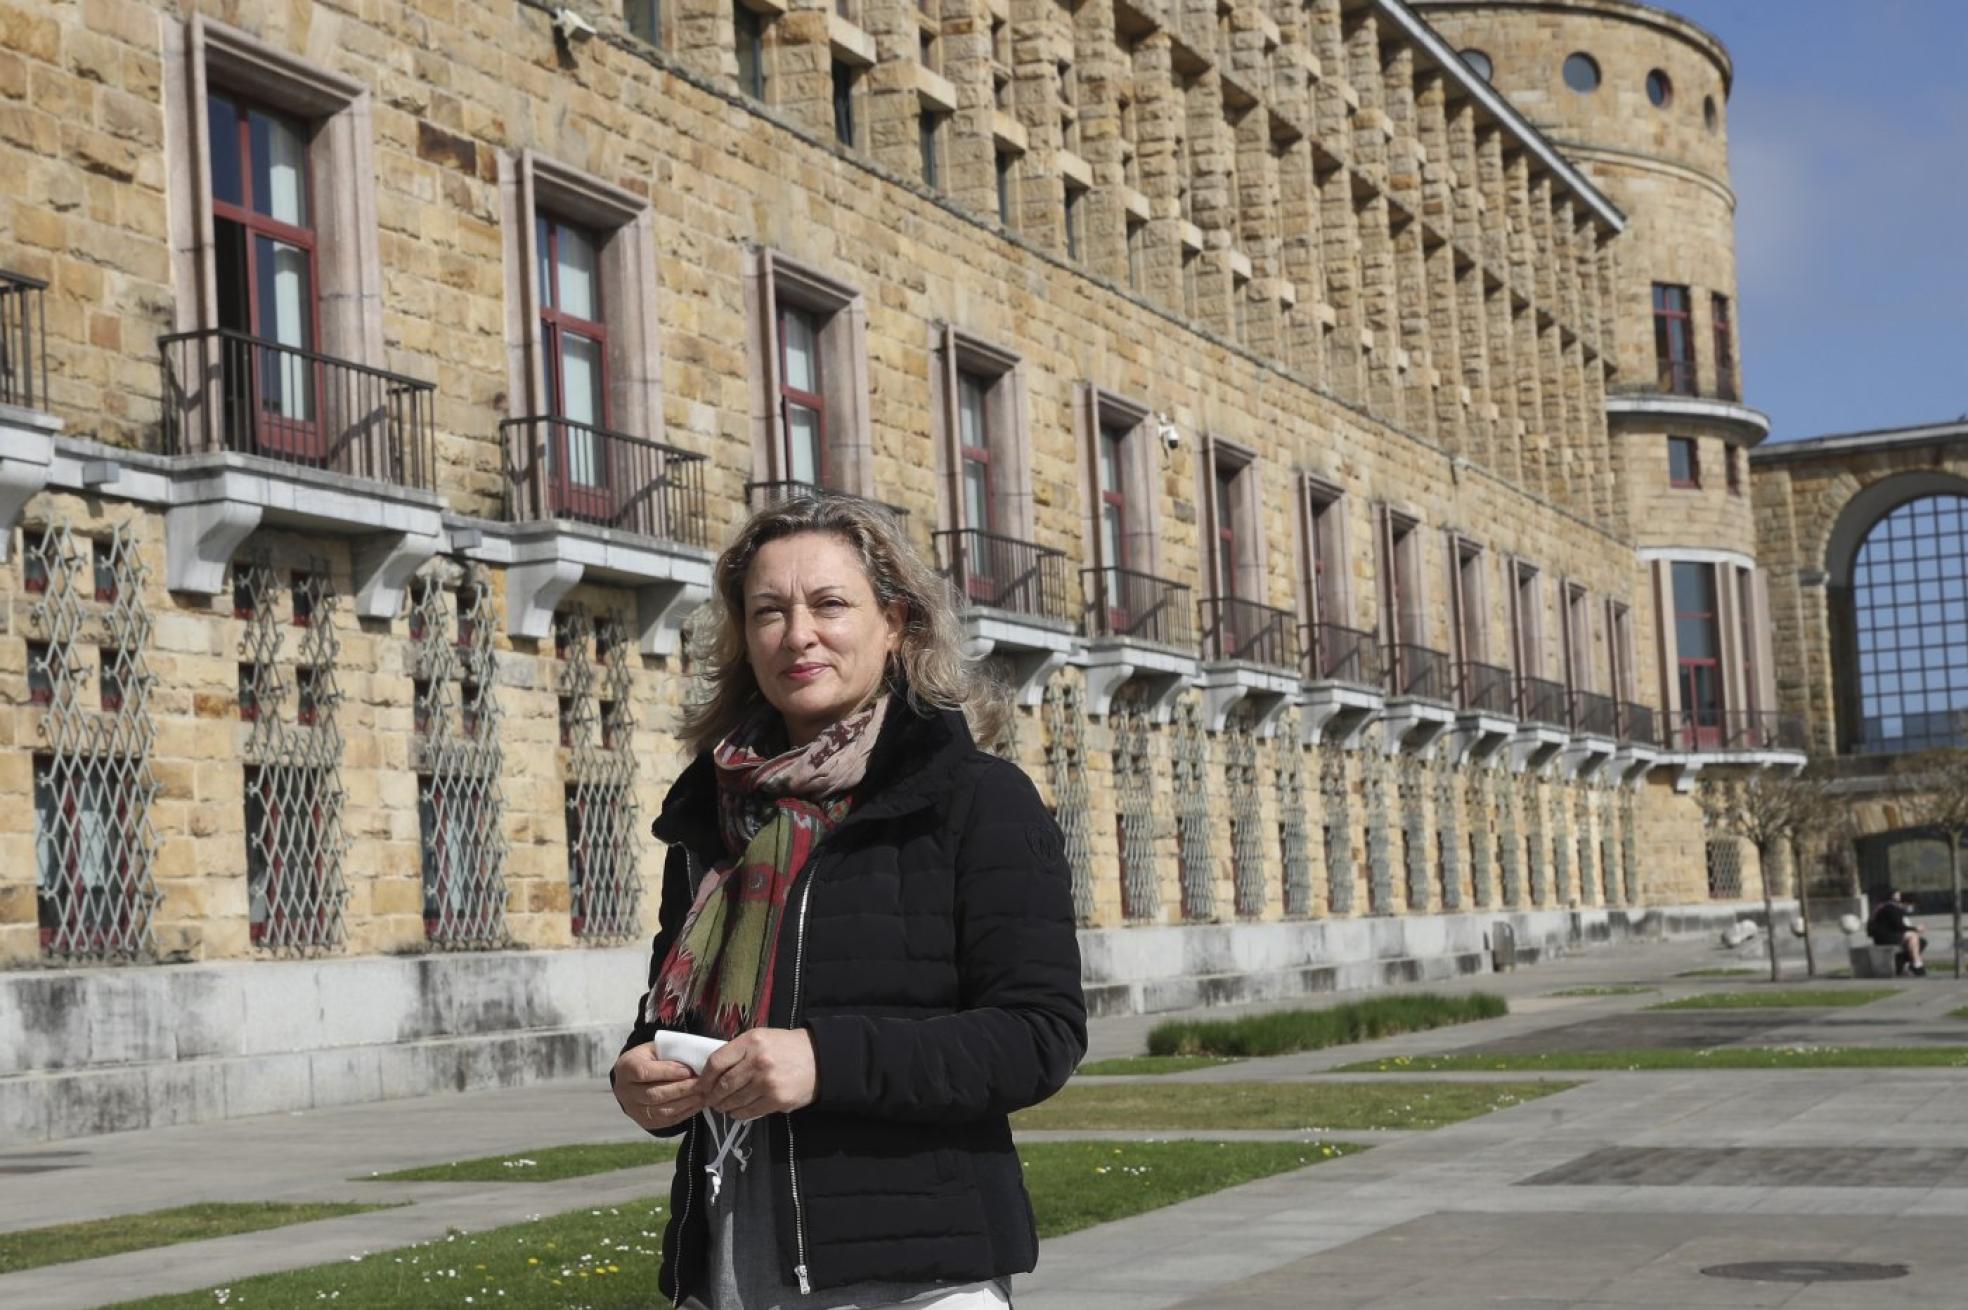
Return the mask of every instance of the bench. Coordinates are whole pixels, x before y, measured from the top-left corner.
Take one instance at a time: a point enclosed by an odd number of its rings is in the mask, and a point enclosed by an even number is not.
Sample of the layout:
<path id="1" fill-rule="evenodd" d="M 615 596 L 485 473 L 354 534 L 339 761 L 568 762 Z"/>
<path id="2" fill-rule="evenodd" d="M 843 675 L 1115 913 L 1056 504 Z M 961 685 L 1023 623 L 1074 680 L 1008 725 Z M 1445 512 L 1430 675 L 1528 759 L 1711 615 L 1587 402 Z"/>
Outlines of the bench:
<path id="1" fill-rule="evenodd" d="M 1852 978 L 1894 978 L 1896 971 L 1896 960 L 1898 948 L 1888 945 L 1863 944 L 1849 947 Z"/>

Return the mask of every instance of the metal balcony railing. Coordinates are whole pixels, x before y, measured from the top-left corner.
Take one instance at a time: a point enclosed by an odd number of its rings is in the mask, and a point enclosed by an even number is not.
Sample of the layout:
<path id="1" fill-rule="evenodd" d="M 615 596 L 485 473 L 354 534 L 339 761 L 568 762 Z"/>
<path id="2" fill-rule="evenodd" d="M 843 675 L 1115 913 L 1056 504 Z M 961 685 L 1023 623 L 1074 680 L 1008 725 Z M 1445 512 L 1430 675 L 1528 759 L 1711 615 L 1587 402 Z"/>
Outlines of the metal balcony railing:
<path id="1" fill-rule="evenodd" d="M 1512 675 L 1507 668 L 1468 660 L 1464 665 L 1459 687 L 1460 703 L 1465 710 L 1502 716 L 1515 716 L 1515 699 Z"/>
<path id="2" fill-rule="evenodd" d="M 1331 623 L 1308 624 L 1308 639 L 1306 643 L 1306 679 L 1313 682 L 1338 681 L 1376 687 L 1382 684 L 1380 653 L 1372 633 Z"/>
<path id="3" fill-rule="evenodd" d="M 579 521 L 699 547 L 711 545 L 704 481 L 705 457 L 657 442 L 553 416 L 529 416 L 501 423 L 510 521 L 525 522 L 552 519 Z"/>
<path id="4" fill-rule="evenodd" d="M 220 328 L 164 336 L 159 340 L 164 386 L 163 436 L 165 453 L 177 455 L 232 451 L 423 490 L 435 490 L 434 384 Z"/>
<path id="5" fill-rule="evenodd" d="M 1658 746 L 1660 741 L 1655 714 L 1651 707 L 1635 702 L 1622 702 L 1619 707 L 1619 725 L 1618 738 L 1631 744 L 1652 747 Z"/>
<path id="6" fill-rule="evenodd" d="M 1177 647 L 1194 647 L 1195 639 L 1188 586 L 1140 572 L 1112 567 L 1082 570 L 1089 633 L 1101 636 L 1137 638 Z"/>
<path id="7" fill-rule="evenodd" d="M 1801 716 L 1771 711 L 1725 711 L 1709 709 L 1684 710 L 1672 716 L 1668 743 L 1671 749 L 1694 752 L 1711 751 L 1806 751 L 1808 739 Z"/>
<path id="8" fill-rule="evenodd" d="M 1204 650 L 1209 660 L 1244 661 L 1295 671 L 1300 661 L 1297 620 L 1292 612 L 1249 601 L 1233 598 L 1213 598 L 1201 602 L 1201 620 L 1204 631 Z"/>
<path id="9" fill-rule="evenodd" d="M 1696 365 L 1694 360 L 1657 359 L 1657 388 L 1662 394 L 1693 396 L 1697 394 Z"/>
<path id="10" fill-rule="evenodd" d="M 1395 643 L 1386 647 L 1383 669 L 1387 694 L 1391 697 L 1406 697 L 1450 701 L 1455 693 L 1454 664 L 1446 653 L 1412 643 Z"/>
<path id="11" fill-rule="evenodd" d="M 1565 687 L 1557 682 L 1539 677 L 1526 676 L 1519 678 L 1518 701 L 1518 717 L 1523 721 L 1563 728 L 1570 728 L 1568 699 Z"/>
<path id="12" fill-rule="evenodd" d="M 1077 605 L 1069 593 L 1069 575 L 1065 552 L 978 529 L 946 530 L 932 534 L 943 571 L 968 603 L 1048 620 L 1072 623 L 1077 620 Z"/>
<path id="13" fill-rule="evenodd" d="M 1571 724 L 1576 732 L 1593 736 L 1616 737 L 1618 733 L 1618 704 L 1611 696 L 1579 690 L 1573 694 Z"/>
<path id="14" fill-rule="evenodd" d="M 45 317 L 45 281 L 0 269 L 0 403 L 29 408 L 48 407 Z"/>

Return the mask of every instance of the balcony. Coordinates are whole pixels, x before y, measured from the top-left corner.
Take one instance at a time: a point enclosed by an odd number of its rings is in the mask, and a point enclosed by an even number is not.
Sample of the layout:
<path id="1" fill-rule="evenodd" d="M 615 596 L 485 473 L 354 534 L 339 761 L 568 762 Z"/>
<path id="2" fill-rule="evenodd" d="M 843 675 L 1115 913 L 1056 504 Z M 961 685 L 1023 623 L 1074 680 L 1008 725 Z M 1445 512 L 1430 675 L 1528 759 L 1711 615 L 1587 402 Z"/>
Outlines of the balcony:
<path id="1" fill-rule="evenodd" d="M 363 618 L 392 619 L 400 612 L 408 579 L 442 544 L 441 500 L 436 493 L 435 386 L 399 374 L 223 329 L 207 329 L 159 338 L 162 383 L 162 448 L 168 460 L 167 581 L 172 590 L 219 595 L 228 562 L 240 543 L 262 523 L 354 537 L 355 611 Z"/>
<path id="2" fill-rule="evenodd" d="M 1562 756 L 1562 767 L 1566 776 L 1580 779 L 1592 777 L 1614 756 L 1618 726 L 1618 704 L 1611 696 L 1580 690 L 1571 693 L 1570 719 L 1574 733 Z"/>
<path id="3" fill-rule="evenodd" d="M 1767 711 L 1725 711 L 1718 709 L 1683 710 L 1667 716 L 1666 747 L 1678 772 L 1676 783 L 1678 791 L 1691 789 L 1695 775 L 1706 767 L 1744 767 L 1794 771 L 1803 767 L 1807 757 L 1807 735 L 1801 716 Z"/>
<path id="4" fill-rule="evenodd" d="M 1353 744 L 1380 714 L 1386 701 L 1381 656 L 1373 633 L 1333 623 L 1309 624 L 1303 645 L 1305 681 L 1301 719 L 1302 738 L 1308 743 L 1328 741 L 1343 745 Z"/>
<path id="5" fill-rule="evenodd" d="M 1492 757 L 1517 730 L 1514 677 L 1509 669 L 1476 661 L 1464 661 L 1457 689 L 1460 709 L 1450 739 L 1451 762 L 1483 761 Z"/>
<path id="6" fill-rule="evenodd" d="M 1552 680 L 1526 675 L 1518 678 L 1517 713 L 1520 725 L 1512 740 L 1512 764 L 1520 772 L 1541 770 L 1570 740 L 1569 722 L 1570 714 L 1569 698 L 1565 686 Z"/>
<path id="7" fill-rule="evenodd" d="M 1299 689 L 1299 626 L 1294 613 L 1232 596 L 1204 600 L 1200 606 L 1204 652 L 1203 685 L 1207 725 L 1211 731 L 1222 731 L 1233 708 L 1241 705 L 1253 712 L 1259 733 L 1268 734 L 1279 715 Z"/>
<path id="8" fill-rule="evenodd" d="M 963 620 L 970 653 L 1002 661 L 1012 673 L 1013 689 L 1021 705 L 1037 705 L 1051 673 L 1063 664 L 1076 646 L 1077 600 L 1069 594 L 1070 575 L 1065 552 L 1006 536 L 974 529 L 957 529 L 932 534 L 941 572 L 950 579 L 964 605 Z"/>
<path id="9" fill-rule="evenodd" d="M 1115 694 L 1132 681 L 1144 684 L 1151 710 L 1159 718 L 1165 717 L 1176 693 L 1195 675 L 1198 665 L 1190 589 L 1185 585 L 1126 568 L 1108 567 L 1082 570 L 1087 642 L 1086 661 L 1090 712 L 1105 715 Z"/>
<path id="10" fill-rule="evenodd" d="M 622 587 L 636 593 L 638 646 L 645 655 L 669 655 L 678 650 L 683 619 L 710 594 L 709 559 L 714 529 L 704 484 L 705 457 L 649 439 L 548 414 L 509 419 L 499 424 L 506 493 L 504 524 L 480 526 L 459 520 L 451 531 L 451 548 L 507 567 L 507 622 L 509 635 L 539 641 L 551 632 L 554 612 L 567 593 L 583 580 Z"/>
<path id="11" fill-rule="evenodd" d="M 1456 693 L 1453 661 L 1446 653 L 1413 643 L 1394 643 L 1386 647 L 1382 667 L 1387 698 L 1382 717 L 1389 748 L 1410 753 L 1426 753 L 1457 718 L 1452 703 Z"/>
<path id="12" fill-rule="evenodd" d="M 9 559 L 15 525 L 28 501 L 48 484 L 54 459 L 54 438 L 61 425 L 48 412 L 44 303 L 46 283 L 26 275 L 0 270 L 0 563 Z"/>
<path id="13" fill-rule="evenodd" d="M 1660 757 L 1659 738 L 1654 711 L 1650 707 L 1636 702 L 1619 702 L 1617 706 L 1617 736 L 1619 744 L 1612 758 L 1612 769 L 1627 783 L 1636 783 L 1642 779 Z"/>

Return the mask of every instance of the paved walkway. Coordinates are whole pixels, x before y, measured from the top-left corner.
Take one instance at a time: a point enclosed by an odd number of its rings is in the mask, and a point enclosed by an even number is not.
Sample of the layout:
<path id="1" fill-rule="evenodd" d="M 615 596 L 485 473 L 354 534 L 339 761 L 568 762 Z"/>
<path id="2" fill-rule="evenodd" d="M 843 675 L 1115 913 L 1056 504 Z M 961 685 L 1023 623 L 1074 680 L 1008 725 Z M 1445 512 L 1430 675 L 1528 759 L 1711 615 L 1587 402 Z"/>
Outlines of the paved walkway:
<path id="1" fill-rule="evenodd" d="M 1019 1310 L 1157 1310 L 1172 1306 L 1260 1308 L 1639 1306 L 1952 1306 L 1968 1304 L 1968 1069 L 1587 1074 L 1580 1088 L 1431 1133 L 1349 1134 L 1374 1150 L 1046 1243 L 1039 1272 L 1018 1281 Z M 559 1084 L 145 1131 L 0 1152 L 0 1231 L 204 1200 L 403 1200 L 399 1209 L 0 1277 L 0 1305 L 13 1310 L 67 1310 L 351 1256 L 578 1207 L 620 1203 L 664 1190 L 667 1166 L 540 1184 L 391 1184 L 357 1181 L 373 1171 L 634 1135 L 602 1087 Z M 1665 996 L 1768 983 L 1674 978 L 1682 970 L 1732 961 L 1707 943 L 1602 950 L 1503 977 L 1470 978 L 1436 990 L 1498 990 L 1513 999 L 1509 1018 L 1350 1048 L 1199 1070 L 1167 1081 L 1318 1080 L 1347 1060 L 1478 1047 L 1569 1045 L 1568 1031 L 1628 1032 L 1671 1016 L 1634 1014 Z M 1968 1024 L 1944 1014 L 1968 1001 L 1968 988 L 1933 977 L 1864 1009 L 1763 1016 L 1743 1041 L 1927 1044 L 1968 1038 Z M 1700 1273 L 1710 1265 L 1753 1260 L 1850 1260 L 1907 1264 L 1906 1278 L 1852 1284 L 1727 1281 Z M 1138 1052 L 1152 1019 L 1097 1021 L 1094 1056 Z M 1657 995 L 1553 998 L 1557 989 L 1618 983 L 1659 987 Z M 1706 1041 L 1699 1013 L 1677 1040 Z"/>

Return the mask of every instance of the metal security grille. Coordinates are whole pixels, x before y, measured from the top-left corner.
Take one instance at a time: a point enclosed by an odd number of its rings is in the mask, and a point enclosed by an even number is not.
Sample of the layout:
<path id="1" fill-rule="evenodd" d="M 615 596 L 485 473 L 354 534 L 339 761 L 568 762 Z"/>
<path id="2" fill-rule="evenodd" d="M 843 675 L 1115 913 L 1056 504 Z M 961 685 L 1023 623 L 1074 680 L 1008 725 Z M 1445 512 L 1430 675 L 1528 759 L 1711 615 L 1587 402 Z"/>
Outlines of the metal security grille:
<path id="1" fill-rule="evenodd" d="M 1372 751 L 1361 754 L 1362 780 L 1366 806 L 1366 850 L 1369 869 L 1369 913 L 1393 913 L 1393 877 L 1389 815 L 1384 760 Z"/>
<path id="2" fill-rule="evenodd" d="M 410 628 L 415 696 L 415 762 L 418 774 L 424 919 L 427 938 L 434 944 L 463 947 L 494 946 L 506 943 L 503 816 L 498 703 L 493 693 L 495 669 L 490 591 L 483 568 L 473 565 L 461 571 L 448 563 L 435 566 L 413 586 Z"/>
<path id="3" fill-rule="evenodd" d="M 1421 761 L 1414 755 L 1400 757 L 1397 780 L 1398 797 L 1401 808 L 1403 860 L 1409 909 L 1420 912 L 1430 907 L 1429 849 L 1427 842 L 1426 790 Z"/>
<path id="4" fill-rule="evenodd" d="M 1525 817 L 1529 897 L 1533 905 L 1543 905 L 1547 901 L 1549 889 L 1548 885 L 1550 846 L 1547 840 L 1542 790 L 1535 775 L 1524 776 L 1522 799 Z"/>
<path id="5" fill-rule="evenodd" d="M 156 840 L 150 819 L 157 788 L 149 763 L 155 731 L 149 712 L 152 678 L 145 659 L 152 623 L 143 599 L 147 577 L 130 524 L 120 525 L 108 541 L 77 537 L 63 520 L 27 537 L 21 561 L 26 590 L 37 597 L 30 608 L 30 623 L 39 640 L 29 646 L 30 702 L 43 708 L 40 726 L 46 746 L 33 757 L 38 937 L 43 953 L 61 959 L 136 959 L 152 954 L 153 911 L 160 898 L 152 879 Z M 86 704 L 86 646 L 98 646 L 97 697 Z"/>
<path id="6" fill-rule="evenodd" d="M 1352 808 L 1344 753 L 1333 745 L 1318 747 L 1323 828 L 1323 857 L 1327 873 L 1329 913 L 1340 917 L 1353 911 L 1355 875 L 1351 842 L 1352 828 Z"/>
<path id="7" fill-rule="evenodd" d="M 1639 899 L 1637 858 L 1637 842 L 1634 793 L 1622 787 L 1619 796 L 1620 854 L 1626 904 L 1637 904 Z"/>
<path id="8" fill-rule="evenodd" d="M 1438 762 L 1432 768 L 1437 834 L 1437 870 L 1442 908 L 1446 910 L 1459 910 L 1462 904 L 1461 883 L 1461 863 L 1462 843 L 1457 807 L 1457 789 L 1454 770 Z"/>
<path id="9" fill-rule="evenodd" d="M 1742 894 L 1741 850 L 1739 839 L 1729 836 L 1710 835 L 1705 844 L 1708 891 L 1712 899 L 1738 899 Z"/>
<path id="10" fill-rule="evenodd" d="M 562 739 L 567 754 L 564 802 L 570 888 L 570 927 L 575 938 L 594 941 L 621 940 L 639 931 L 640 880 L 634 842 L 637 809 L 633 792 L 635 774 L 630 707 L 629 641 L 625 623 L 611 615 L 596 620 L 577 607 L 555 616 L 555 647 L 561 666 L 558 682 Z"/>
<path id="11" fill-rule="evenodd" d="M 1154 836 L 1154 826 L 1152 738 L 1146 712 L 1136 700 L 1116 700 L 1109 718 L 1113 737 L 1113 769 L 1117 807 L 1117 849 L 1119 853 L 1123 916 L 1131 921 L 1156 918 L 1160 908 L 1160 881 Z"/>
<path id="12" fill-rule="evenodd" d="M 1046 685 L 1042 703 L 1042 718 L 1046 737 L 1045 756 L 1055 819 L 1062 832 L 1071 879 L 1071 891 L 1077 920 L 1082 926 L 1091 922 L 1095 913 L 1090 832 L 1090 800 L 1085 768 L 1085 719 L 1083 693 L 1076 682 L 1057 678 Z"/>
<path id="13" fill-rule="evenodd" d="M 1216 915 L 1213 859 L 1210 850 L 1210 816 L 1208 800 L 1208 750 L 1199 707 L 1194 698 L 1183 698 L 1175 713 L 1173 765 L 1179 861 L 1182 884 L 1182 911 L 1185 918 L 1206 921 Z"/>
<path id="14" fill-rule="evenodd" d="M 1297 726 L 1294 715 L 1288 717 L 1272 740 L 1275 794 L 1279 817 L 1279 842 L 1283 868 L 1283 909 L 1287 916 L 1304 916 L 1314 912 L 1311 863 L 1306 818 L 1303 748 L 1298 744 Z"/>
<path id="15" fill-rule="evenodd" d="M 1254 724 L 1242 713 L 1233 714 L 1223 735 L 1226 780 L 1231 812 L 1232 865 L 1236 911 L 1240 916 L 1255 917 L 1263 914 L 1267 895 L 1261 800 L 1259 791 L 1257 742 Z"/>
<path id="16" fill-rule="evenodd" d="M 1464 798 L 1468 832 L 1471 894 L 1476 907 L 1488 908 L 1491 903 L 1496 843 L 1491 789 L 1489 785 L 1490 770 L 1479 765 L 1472 768 L 1467 776 Z"/>
<path id="17" fill-rule="evenodd" d="M 1523 902 L 1522 842 L 1520 836 L 1518 808 L 1519 804 L 1518 788 L 1501 772 L 1492 775 L 1494 806 L 1499 820 L 1498 847 L 1503 906 L 1507 908 L 1518 908 Z"/>
<path id="18" fill-rule="evenodd" d="M 341 697 L 336 681 L 339 642 L 332 616 L 337 599 L 325 563 L 292 573 L 284 589 L 269 562 L 259 559 L 234 565 L 234 615 L 244 621 L 238 682 L 240 713 L 251 724 L 245 749 L 244 798 L 250 937 L 255 945 L 277 952 L 306 953 L 331 949 L 343 943 L 345 904 L 342 765 L 343 743 L 335 720 Z M 282 676 L 282 658 L 289 631 L 298 633 L 290 680 Z"/>

